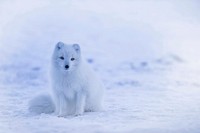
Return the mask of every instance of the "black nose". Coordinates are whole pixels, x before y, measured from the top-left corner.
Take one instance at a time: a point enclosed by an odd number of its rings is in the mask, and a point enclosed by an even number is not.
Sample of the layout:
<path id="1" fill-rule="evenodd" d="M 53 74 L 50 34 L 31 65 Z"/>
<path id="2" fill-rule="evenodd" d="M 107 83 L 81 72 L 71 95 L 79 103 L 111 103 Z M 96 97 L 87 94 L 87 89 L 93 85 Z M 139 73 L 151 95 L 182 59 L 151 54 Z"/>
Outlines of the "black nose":
<path id="1" fill-rule="evenodd" d="M 65 65 L 65 68 L 68 69 L 69 67 L 69 65 Z"/>

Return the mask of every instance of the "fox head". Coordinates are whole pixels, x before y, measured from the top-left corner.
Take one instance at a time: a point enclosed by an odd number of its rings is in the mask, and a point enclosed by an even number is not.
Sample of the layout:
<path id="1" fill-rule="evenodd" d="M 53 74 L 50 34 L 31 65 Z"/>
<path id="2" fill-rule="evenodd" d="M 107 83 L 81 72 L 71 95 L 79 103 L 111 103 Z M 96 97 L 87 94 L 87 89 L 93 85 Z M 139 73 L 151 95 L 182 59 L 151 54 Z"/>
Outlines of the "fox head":
<path id="1" fill-rule="evenodd" d="M 77 44 L 65 44 L 62 42 L 58 42 L 55 47 L 52 59 L 53 62 L 52 62 L 54 66 L 55 67 L 59 70 L 62 71 L 67 72 L 75 70 L 79 65 L 81 61 L 81 55 L 80 46 Z"/>

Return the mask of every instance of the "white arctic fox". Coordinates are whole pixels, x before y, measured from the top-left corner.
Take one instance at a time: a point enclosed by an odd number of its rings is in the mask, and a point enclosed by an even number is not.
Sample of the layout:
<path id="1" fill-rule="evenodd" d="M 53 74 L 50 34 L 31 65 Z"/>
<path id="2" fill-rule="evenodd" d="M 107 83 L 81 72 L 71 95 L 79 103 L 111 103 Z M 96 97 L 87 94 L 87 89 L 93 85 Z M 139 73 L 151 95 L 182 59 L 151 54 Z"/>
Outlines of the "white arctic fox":
<path id="1" fill-rule="evenodd" d="M 52 94 L 52 100 L 46 96 L 41 96 L 31 101 L 29 109 L 34 112 L 41 113 L 49 113 L 54 111 L 56 115 L 60 116 L 73 115 L 81 115 L 85 111 L 98 111 L 102 109 L 102 106 L 104 89 L 100 80 L 98 80 L 93 72 L 82 58 L 81 55 L 81 50 L 78 44 L 67 45 L 62 42 L 58 42 L 55 47 L 52 58 L 51 72 Z M 42 109 L 47 108 L 49 109 Z"/>

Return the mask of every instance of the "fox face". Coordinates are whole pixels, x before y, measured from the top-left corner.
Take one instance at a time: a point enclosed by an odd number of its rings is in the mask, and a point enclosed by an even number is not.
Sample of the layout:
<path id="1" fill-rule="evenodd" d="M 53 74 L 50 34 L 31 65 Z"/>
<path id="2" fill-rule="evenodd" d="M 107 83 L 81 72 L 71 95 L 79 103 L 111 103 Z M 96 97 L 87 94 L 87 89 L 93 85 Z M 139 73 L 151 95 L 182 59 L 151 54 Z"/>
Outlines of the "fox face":
<path id="1" fill-rule="evenodd" d="M 79 65 L 81 60 L 80 51 L 80 46 L 77 44 L 73 44 L 71 45 L 65 44 L 62 42 L 58 42 L 55 47 L 53 56 L 52 60 L 53 58 L 53 64 L 58 70 L 66 72 L 72 71 L 76 69 Z"/>

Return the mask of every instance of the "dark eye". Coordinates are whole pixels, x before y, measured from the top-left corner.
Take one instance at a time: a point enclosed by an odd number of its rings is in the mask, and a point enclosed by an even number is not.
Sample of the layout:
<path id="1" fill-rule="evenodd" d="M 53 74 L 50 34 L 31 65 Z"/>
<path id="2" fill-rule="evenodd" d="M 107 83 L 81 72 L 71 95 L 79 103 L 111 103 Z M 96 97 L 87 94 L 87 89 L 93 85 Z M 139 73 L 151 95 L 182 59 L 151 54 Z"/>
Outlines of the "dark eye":
<path id="1" fill-rule="evenodd" d="M 71 61 L 74 61 L 75 59 L 76 58 L 71 58 Z"/>
<path id="2" fill-rule="evenodd" d="M 60 59 L 64 60 L 64 57 L 62 56 L 58 58 L 60 58 Z"/>

